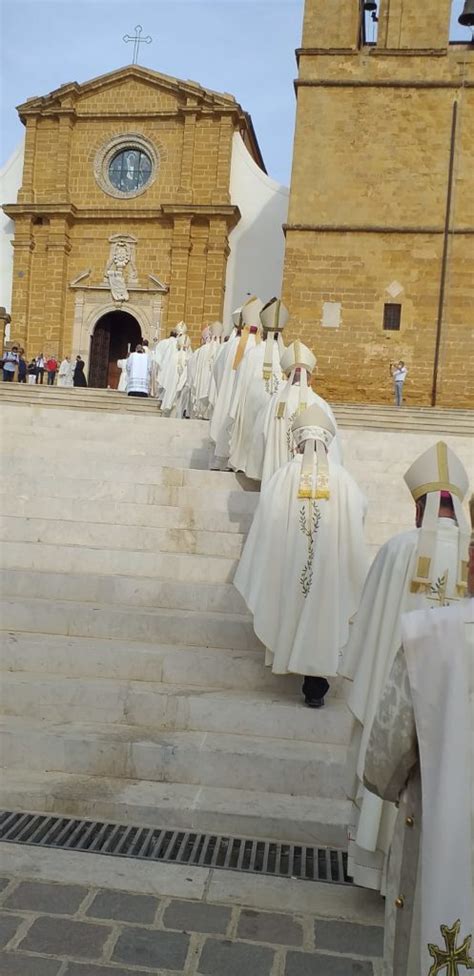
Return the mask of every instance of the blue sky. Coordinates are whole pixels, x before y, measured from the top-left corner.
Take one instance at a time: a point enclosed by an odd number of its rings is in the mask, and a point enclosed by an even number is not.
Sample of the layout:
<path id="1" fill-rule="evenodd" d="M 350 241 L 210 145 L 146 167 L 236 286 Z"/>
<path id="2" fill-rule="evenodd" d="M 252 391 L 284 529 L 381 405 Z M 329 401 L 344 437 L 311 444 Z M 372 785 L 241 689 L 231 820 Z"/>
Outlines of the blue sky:
<path id="1" fill-rule="evenodd" d="M 295 111 L 295 100 L 292 82 L 297 72 L 293 50 L 300 45 L 304 0 L 0 0 L 2 51 L 0 60 L 1 124 L 2 139 L 0 165 L 7 159 L 21 138 L 23 130 L 14 107 L 31 96 L 44 94 L 70 81 L 82 82 L 131 62 L 133 45 L 123 43 L 122 37 L 140 23 L 153 40 L 152 45 L 141 45 L 139 64 L 185 79 L 190 78 L 214 90 L 231 92 L 252 117 L 268 171 L 276 180 L 289 184 Z M 463 6 L 463 0 L 453 0 L 453 24 Z M 459 29 L 456 36 L 469 40 L 470 33 Z"/>

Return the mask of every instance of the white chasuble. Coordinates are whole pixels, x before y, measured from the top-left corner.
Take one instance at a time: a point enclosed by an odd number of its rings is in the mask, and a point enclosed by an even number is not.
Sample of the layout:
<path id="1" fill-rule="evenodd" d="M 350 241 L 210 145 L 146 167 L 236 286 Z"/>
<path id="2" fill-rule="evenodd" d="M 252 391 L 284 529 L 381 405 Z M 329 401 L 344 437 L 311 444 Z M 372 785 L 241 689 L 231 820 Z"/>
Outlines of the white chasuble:
<path id="1" fill-rule="evenodd" d="M 403 647 L 398 651 L 373 722 L 366 755 L 365 782 L 379 796 L 398 803 L 398 813 L 388 867 L 384 954 L 384 976 L 427 976 L 438 973 L 459 974 L 474 966 L 472 955 L 474 864 L 474 781 L 473 770 L 474 702 L 474 599 L 462 600 L 453 606 L 404 614 L 402 625 Z"/>
<path id="2" fill-rule="evenodd" d="M 367 567 L 367 561 L 363 529 L 366 501 L 353 479 L 343 468 L 329 460 L 329 499 L 298 498 L 303 455 L 299 454 L 275 474 L 264 487 L 235 577 L 234 583 L 254 615 L 254 631 L 268 650 L 267 662 L 275 673 L 282 674 L 290 672 L 310 676 L 336 676 L 341 653 L 348 639 L 349 621 L 357 609 Z"/>
<path id="3" fill-rule="evenodd" d="M 349 844 L 349 871 L 357 884 L 384 891 L 386 856 L 390 846 L 396 815 L 396 808 L 363 788 L 363 775 L 368 738 L 377 707 L 401 640 L 401 616 L 407 610 L 440 605 L 449 594 L 455 597 L 458 566 L 458 527 L 452 519 L 442 517 L 438 522 L 438 531 L 434 562 L 434 578 L 437 582 L 446 579 L 446 584 L 435 585 L 432 593 L 410 592 L 410 583 L 414 574 L 418 543 L 418 529 L 402 533 L 389 540 L 378 553 L 369 571 L 340 672 L 353 681 L 347 703 L 361 726 L 353 798 L 359 811 L 357 823 L 351 826 Z"/>
<path id="4" fill-rule="evenodd" d="M 239 369 L 230 412 L 232 427 L 230 442 L 230 466 L 237 471 L 243 471 L 248 475 L 247 466 L 248 458 L 255 434 L 255 426 L 259 410 L 264 409 L 271 395 L 278 392 L 284 380 L 280 365 L 280 348 L 277 342 L 273 340 L 272 357 L 273 355 L 271 375 L 268 379 L 264 379 L 263 374 L 265 351 L 265 342 L 260 343 L 246 353 Z"/>
<path id="5" fill-rule="evenodd" d="M 215 445 L 215 452 L 217 457 L 226 459 L 229 455 L 230 446 L 229 441 L 229 435 L 227 427 L 229 419 L 229 412 L 236 376 L 236 372 L 233 368 L 234 359 L 240 338 L 235 331 L 228 340 L 222 346 L 215 360 L 213 370 L 217 391 L 210 427 L 210 436 Z"/>

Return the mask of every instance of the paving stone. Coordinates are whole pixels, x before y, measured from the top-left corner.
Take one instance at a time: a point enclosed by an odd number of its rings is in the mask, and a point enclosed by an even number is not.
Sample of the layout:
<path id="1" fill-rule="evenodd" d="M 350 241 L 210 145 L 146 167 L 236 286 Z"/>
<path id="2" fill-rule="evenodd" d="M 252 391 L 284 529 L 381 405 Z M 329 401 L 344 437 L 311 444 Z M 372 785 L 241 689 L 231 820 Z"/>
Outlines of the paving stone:
<path id="1" fill-rule="evenodd" d="M 56 914 L 74 914 L 88 893 L 88 889 L 83 886 L 55 884 L 39 881 L 21 882 L 5 901 L 4 906 L 9 908 Z"/>
<path id="2" fill-rule="evenodd" d="M 355 953 L 363 956 L 374 957 L 381 957 L 383 953 L 383 928 L 376 926 L 371 926 L 347 922 L 327 920 L 316 920 L 315 925 L 315 944 L 318 949 L 336 950 L 341 953 Z"/>
<path id="3" fill-rule="evenodd" d="M 0 913 L 0 946 L 3 947 L 9 942 L 17 930 L 20 924 L 24 921 L 23 917 L 4 913 Z"/>
<path id="4" fill-rule="evenodd" d="M 175 928 L 187 931 L 216 934 L 225 934 L 231 917 L 231 909 L 223 906 L 186 901 L 174 900 L 166 909 L 163 917 L 164 925 L 168 928 Z"/>
<path id="5" fill-rule="evenodd" d="M 4 890 L 10 882 L 11 879 L 9 878 L 0 877 L 0 892 Z"/>
<path id="6" fill-rule="evenodd" d="M 61 919 L 60 925 L 55 918 L 42 917 L 35 921 L 20 944 L 21 949 L 51 954 L 76 956 L 87 959 L 97 959 L 100 955 L 104 944 L 110 933 L 110 929 L 106 926 L 99 926 L 91 923 L 66 919 Z"/>
<path id="7" fill-rule="evenodd" d="M 160 967 L 174 971 L 183 971 L 185 963 L 189 944 L 189 937 L 182 933 L 155 931 L 139 928 L 127 927 L 121 934 L 118 939 L 113 952 L 113 961 L 130 964 L 136 966 L 142 965 L 152 968 Z"/>
<path id="8" fill-rule="evenodd" d="M 371 962 L 351 959 L 346 957 L 338 957 L 316 953 L 288 952 L 286 961 L 285 976 L 373 976 L 373 967 Z"/>
<path id="9" fill-rule="evenodd" d="M 37 956 L 27 956 L 20 953 L 16 953 L 0 952 L 0 970 L 1 976 L 57 976 L 62 965 L 61 960 L 48 959 Z"/>
<path id="10" fill-rule="evenodd" d="M 266 947 L 249 945 L 242 943 L 232 943 L 228 941 L 219 941 L 208 939 L 204 945 L 199 962 L 197 972 L 203 976 L 242 976 L 243 972 L 247 976 L 269 976 L 274 958 L 274 952 Z"/>
<path id="11" fill-rule="evenodd" d="M 301 925 L 288 914 L 264 913 L 248 909 L 242 909 L 236 934 L 239 938 L 289 946 L 301 946 L 303 942 L 303 931 Z"/>
<path id="12" fill-rule="evenodd" d="M 150 976 L 150 970 L 134 969 L 133 970 L 114 967 L 97 965 L 91 967 L 90 963 L 85 964 L 70 962 L 69 963 L 64 976 Z"/>
<path id="13" fill-rule="evenodd" d="M 96 918 L 116 920 L 147 924 L 153 924 L 160 901 L 152 896 L 115 891 L 104 890 L 98 892 L 92 903 L 87 910 L 86 915 Z"/>

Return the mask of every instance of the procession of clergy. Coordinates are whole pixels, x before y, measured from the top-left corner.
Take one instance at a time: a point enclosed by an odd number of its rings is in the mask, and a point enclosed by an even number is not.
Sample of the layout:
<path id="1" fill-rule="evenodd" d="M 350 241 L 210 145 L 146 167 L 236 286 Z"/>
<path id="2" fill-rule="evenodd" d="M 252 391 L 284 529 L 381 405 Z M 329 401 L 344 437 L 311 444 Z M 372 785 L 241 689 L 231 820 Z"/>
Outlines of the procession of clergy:
<path id="1" fill-rule="evenodd" d="M 183 322 L 150 353 L 140 352 L 141 382 L 152 383 L 164 415 L 208 419 L 214 453 L 211 468 L 241 472 L 262 482 L 260 499 L 234 581 L 253 615 L 255 631 L 266 649 L 266 662 L 276 674 L 296 673 L 303 677 L 302 690 L 307 706 L 321 708 L 331 679 L 340 674 L 351 681 L 348 703 L 356 720 L 350 793 L 358 815 L 349 839 L 349 870 L 356 883 L 386 894 L 385 976 L 431 976 L 446 971 L 449 976 L 474 967 L 470 949 L 473 927 L 473 780 L 472 767 L 474 644 L 474 548 L 462 504 L 468 492 L 467 472 L 453 451 L 441 440 L 414 461 L 404 477 L 414 501 L 414 529 L 394 536 L 381 548 L 369 571 L 364 540 L 365 498 L 343 464 L 334 415 L 329 405 L 310 388 L 317 360 L 300 340 L 285 348 L 281 335 L 289 314 L 277 298 L 265 304 L 253 296 L 235 312 L 229 335 L 218 322 L 203 330 L 201 347 L 192 353 Z M 129 380 L 134 366 L 127 361 Z"/>

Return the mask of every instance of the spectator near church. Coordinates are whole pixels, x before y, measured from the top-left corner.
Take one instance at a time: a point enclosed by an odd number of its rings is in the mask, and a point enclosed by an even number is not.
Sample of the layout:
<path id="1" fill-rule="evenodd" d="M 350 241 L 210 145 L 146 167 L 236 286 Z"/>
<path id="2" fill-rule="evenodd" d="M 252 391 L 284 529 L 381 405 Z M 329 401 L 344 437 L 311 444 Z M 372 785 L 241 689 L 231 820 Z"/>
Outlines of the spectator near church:
<path id="1" fill-rule="evenodd" d="M 37 378 L 37 369 L 36 360 L 37 359 L 33 358 L 28 365 L 27 369 L 28 377 L 28 385 L 32 385 L 36 384 Z"/>
<path id="2" fill-rule="evenodd" d="M 47 360 L 45 364 L 47 373 L 47 385 L 54 385 L 56 374 L 58 367 L 58 362 L 54 356 L 50 356 Z"/>
<path id="3" fill-rule="evenodd" d="M 3 380 L 6 381 L 13 382 L 15 371 L 19 361 L 18 348 L 15 344 L 11 350 L 5 352 L 3 358 Z"/>
<path id="4" fill-rule="evenodd" d="M 397 364 L 391 363 L 390 366 L 390 373 L 393 379 L 394 387 L 395 405 L 399 407 L 402 405 L 403 395 L 403 387 L 408 371 L 403 361 L 399 361 Z"/>
<path id="5" fill-rule="evenodd" d="M 18 373 L 17 378 L 18 382 L 26 384 L 27 379 L 27 363 L 24 354 L 24 349 L 20 347 L 18 354 Z"/>
<path id="6" fill-rule="evenodd" d="M 36 382 L 43 385 L 43 380 L 45 369 L 45 357 L 43 353 L 40 353 L 36 358 L 36 366 L 37 370 L 36 375 Z"/>

